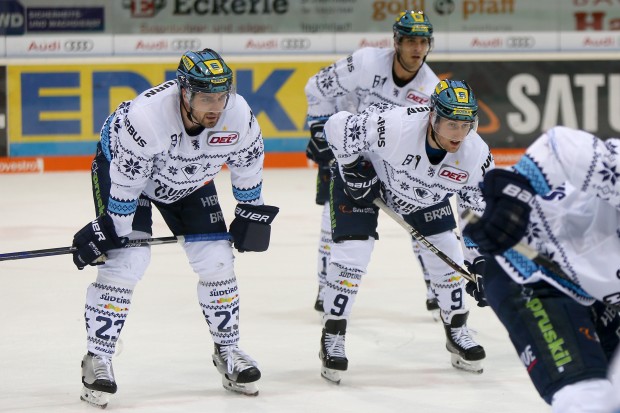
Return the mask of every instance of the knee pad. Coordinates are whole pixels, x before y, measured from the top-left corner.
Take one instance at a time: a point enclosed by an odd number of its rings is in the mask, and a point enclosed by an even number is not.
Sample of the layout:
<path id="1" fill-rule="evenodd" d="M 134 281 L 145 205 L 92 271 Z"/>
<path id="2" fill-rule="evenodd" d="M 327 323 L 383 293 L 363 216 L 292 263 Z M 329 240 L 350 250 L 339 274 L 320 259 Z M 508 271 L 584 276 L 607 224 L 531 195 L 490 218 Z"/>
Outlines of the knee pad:
<path id="1" fill-rule="evenodd" d="M 549 404 L 555 392 L 567 385 L 590 379 L 602 379 L 606 377 L 608 361 L 599 341 L 589 308 L 581 305 L 544 282 L 522 285 L 515 283 L 501 268 L 494 259 L 488 259 L 483 279 L 487 300 L 491 307 L 507 330 L 510 338 L 540 396 Z"/>
<path id="2" fill-rule="evenodd" d="M 464 256 L 460 241 L 453 232 L 449 231 L 444 233 L 427 237 L 426 238 L 440 250 L 453 259 L 456 263 L 464 264 Z M 422 246 L 423 250 L 421 253 L 425 263 L 426 268 L 431 276 L 431 280 L 435 282 L 444 282 L 448 281 L 448 274 L 455 274 L 455 271 L 436 255 L 426 248 Z M 457 277 L 463 279 L 460 275 Z"/>
<path id="3" fill-rule="evenodd" d="M 143 276 L 149 264 L 151 256 L 150 246 L 133 247 L 111 250 L 106 253 L 108 257 L 104 265 L 98 266 L 97 282 L 108 284 L 121 285 L 129 288 L 133 288 Z M 150 238 L 150 234 L 138 231 L 134 231 L 127 237 L 132 240 Z"/>
<path id="4" fill-rule="evenodd" d="M 229 274 L 234 273 L 234 258 L 231 243 L 226 240 L 220 240 L 218 241 L 210 241 L 188 242 L 184 243 L 183 246 L 189 261 L 189 263 L 193 270 L 198 275 L 201 280 L 209 281 L 220 274 Z"/>
<path id="5" fill-rule="evenodd" d="M 362 240 L 341 242 L 333 245 L 331 253 L 331 260 L 327 271 L 324 302 L 324 309 L 326 316 L 330 317 L 345 318 L 349 316 L 363 276 L 366 272 L 372 250 L 374 247 L 374 239 L 370 238 L 369 240 L 361 241 Z"/>

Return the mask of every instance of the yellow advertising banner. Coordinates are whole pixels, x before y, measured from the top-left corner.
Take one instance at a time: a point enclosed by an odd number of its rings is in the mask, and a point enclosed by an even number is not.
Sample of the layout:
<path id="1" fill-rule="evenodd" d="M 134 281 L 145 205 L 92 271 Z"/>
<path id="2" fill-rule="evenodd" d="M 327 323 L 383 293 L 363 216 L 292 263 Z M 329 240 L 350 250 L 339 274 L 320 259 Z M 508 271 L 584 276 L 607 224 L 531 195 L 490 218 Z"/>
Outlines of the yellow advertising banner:
<path id="1" fill-rule="evenodd" d="M 177 63 L 127 63 L 101 64 L 14 65 L 8 66 L 8 119 L 10 156 L 83 155 L 94 153 L 94 143 L 99 139 L 99 131 L 106 118 L 122 101 L 132 99 L 143 91 L 175 77 Z M 305 84 L 310 77 L 331 62 L 283 61 L 253 62 L 229 63 L 234 72 L 238 93 L 248 101 L 262 128 L 267 150 L 279 152 L 303 151 L 308 134 L 305 123 L 306 113 Z"/>

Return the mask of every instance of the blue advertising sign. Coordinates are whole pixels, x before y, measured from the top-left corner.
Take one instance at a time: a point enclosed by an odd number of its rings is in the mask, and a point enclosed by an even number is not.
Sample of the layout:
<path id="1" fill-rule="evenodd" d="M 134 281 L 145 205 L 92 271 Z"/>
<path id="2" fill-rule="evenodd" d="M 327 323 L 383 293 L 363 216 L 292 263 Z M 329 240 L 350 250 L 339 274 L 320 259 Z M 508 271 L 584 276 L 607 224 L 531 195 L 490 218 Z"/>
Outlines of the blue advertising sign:
<path id="1" fill-rule="evenodd" d="M 23 35 L 25 31 L 25 26 L 24 7 L 16 0 L 10 0 L 6 1 L 0 1 L 0 35 Z"/>
<path id="2" fill-rule="evenodd" d="M 83 32 L 103 32 L 105 28 L 104 19 L 104 7 L 65 7 L 49 8 L 29 7 L 26 14 L 27 18 L 27 28 L 28 32 L 58 32 L 62 31 Z"/>

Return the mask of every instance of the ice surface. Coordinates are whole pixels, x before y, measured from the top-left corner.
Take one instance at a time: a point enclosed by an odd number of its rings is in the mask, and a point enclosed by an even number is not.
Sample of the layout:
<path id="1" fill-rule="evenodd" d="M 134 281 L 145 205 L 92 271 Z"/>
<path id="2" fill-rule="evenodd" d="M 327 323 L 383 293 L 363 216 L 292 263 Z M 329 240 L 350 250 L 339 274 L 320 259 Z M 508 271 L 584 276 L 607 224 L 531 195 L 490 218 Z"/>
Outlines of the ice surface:
<path id="1" fill-rule="evenodd" d="M 282 209 L 273 226 L 271 248 L 265 253 L 236 254 L 236 270 L 241 296 L 241 348 L 258 361 L 264 377 L 259 381 L 260 395 L 254 398 L 226 392 L 211 361 L 212 342 L 196 298 L 196 280 L 179 245 L 152 246 L 152 263 L 133 294 L 132 307 L 122 335 L 122 351 L 113 360 L 119 390 L 110 401 L 107 412 L 268 412 L 357 412 L 475 413 L 542 412 L 550 411 L 537 394 L 497 318 L 490 309 L 472 306 L 469 324 L 488 354 L 482 376 L 452 369 L 449 354 L 445 349 L 443 328 L 426 312 L 424 283 L 405 231 L 383 214 L 380 219 L 380 237 L 356 301 L 347 334 L 348 369 L 338 387 L 320 378 L 319 343 L 322 325 L 313 307 L 317 287 L 315 265 L 321 208 L 314 204 L 315 172 L 311 169 L 268 169 L 264 176 L 264 201 Z M 86 347 L 83 314 L 86 286 L 95 279 L 95 268 L 76 271 L 69 255 L 0 262 L 0 330 L 0 412 L 97 412 L 80 400 L 80 363 Z M 88 172 L 0 175 L 0 253 L 70 245 L 73 234 L 94 216 Z M 224 171 L 215 180 L 228 223 L 234 208 L 228 172 Z M 154 236 L 170 236 L 159 214 L 155 213 Z"/>

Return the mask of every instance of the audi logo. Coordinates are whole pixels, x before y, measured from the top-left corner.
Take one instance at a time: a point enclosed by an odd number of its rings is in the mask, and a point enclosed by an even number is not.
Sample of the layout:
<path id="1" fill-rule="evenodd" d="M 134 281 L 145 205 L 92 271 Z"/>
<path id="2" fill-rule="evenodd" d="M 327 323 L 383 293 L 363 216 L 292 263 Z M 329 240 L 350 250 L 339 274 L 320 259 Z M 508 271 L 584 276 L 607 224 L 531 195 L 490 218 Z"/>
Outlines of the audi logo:
<path id="1" fill-rule="evenodd" d="M 199 39 L 176 39 L 171 42 L 171 49 L 181 51 L 190 50 L 196 50 L 201 49 L 201 43 Z"/>
<path id="2" fill-rule="evenodd" d="M 506 46 L 509 48 L 533 48 L 535 44 L 535 39 L 531 36 L 509 36 L 506 40 Z"/>
<path id="3" fill-rule="evenodd" d="M 68 52 L 88 52 L 94 50 L 94 42 L 91 40 L 69 40 L 64 42 L 64 50 Z"/>
<path id="4" fill-rule="evenodd" d="M 309 49 L 311 44 L 310 40 L 306 38 L 285 38 L 280 42 L 281 49 L 286 50 L 300 50 Z"/>

